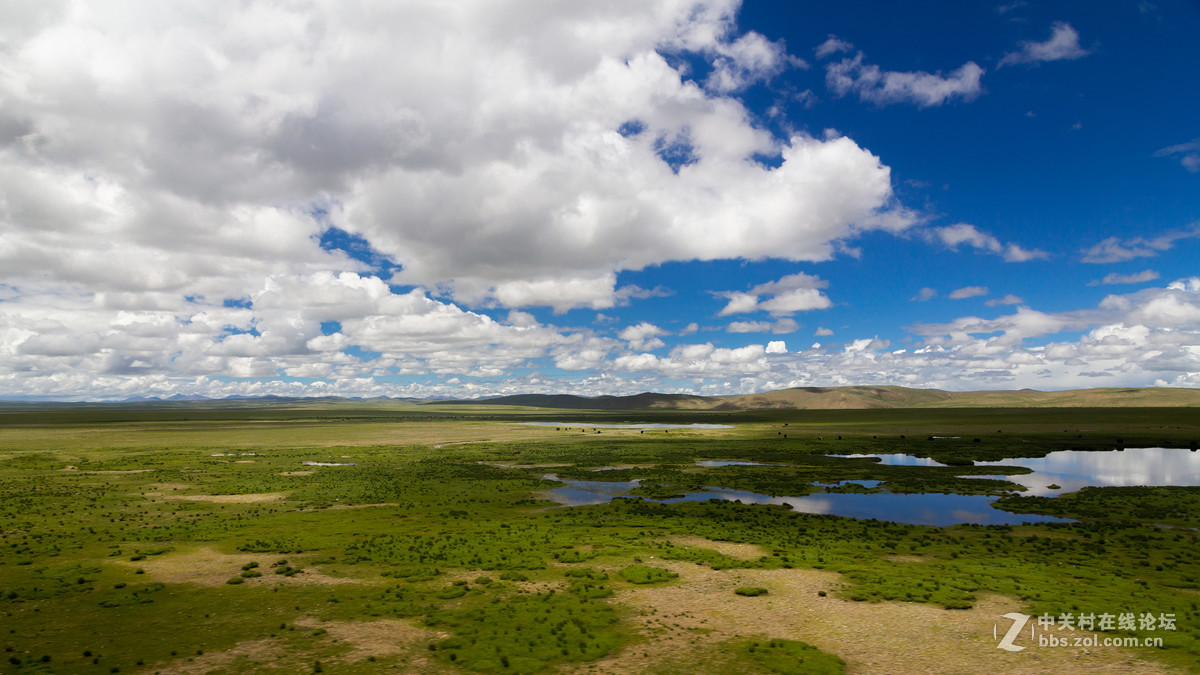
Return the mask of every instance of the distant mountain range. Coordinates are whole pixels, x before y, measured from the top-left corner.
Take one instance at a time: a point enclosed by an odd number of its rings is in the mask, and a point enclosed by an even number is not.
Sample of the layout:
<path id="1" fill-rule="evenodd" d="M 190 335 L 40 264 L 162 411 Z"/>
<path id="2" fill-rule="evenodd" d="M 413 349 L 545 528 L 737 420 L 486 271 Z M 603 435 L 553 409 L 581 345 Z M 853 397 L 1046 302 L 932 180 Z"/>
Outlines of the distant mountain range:
<path id="1" fill-rule="evenodd" d="M 1047 392 L 1028 389 L 957 392 L 889 386 L 852 386 L 792 388 L 745 395 L 721 396 L 703 396 L 683 394 L 644 393 L 627 396 L 602 396 L 586 397 L 564 394 L 524 394 L 475 399 L 326 397 L 236 396 L 213 398 L 197 395 L 176 394 L 168 397 L 130 397 L 118 403 L 184 406 L 194 405 L 233 406 L 277 405 L 364 404 L 372 406 L 407 405 L 459 405 L 504 406 L 581 410 L 698 410 L 727 411 L 765 409 L 832 409 L 1026 407 L 1200 407 L 1200 389 L 1151 387 L 1085 389 Z M 3 402 L 21 405 L 37 405 L 37 400 Z"/>
<path id="2" fill-rule="evenodd" d="M 440 401 L 447 404 L 499 405 L 567 409 L 644 410 L 651 409 L 698 410 L 798 409 L 833 409 L 999 407 L 1159 407 L 1200 406 L 1200 390 L 1176 388 L 1125 388 L 1091 389 L 1045 392 L 1032 389 L 960 392 L 887 386 L 842 386 L 793 388 L 746 395 L 710 397 L 676 394 L 645 393 L 629 396 L 582 397 L 570 395 L 528 394 L 471 400 Z"/>

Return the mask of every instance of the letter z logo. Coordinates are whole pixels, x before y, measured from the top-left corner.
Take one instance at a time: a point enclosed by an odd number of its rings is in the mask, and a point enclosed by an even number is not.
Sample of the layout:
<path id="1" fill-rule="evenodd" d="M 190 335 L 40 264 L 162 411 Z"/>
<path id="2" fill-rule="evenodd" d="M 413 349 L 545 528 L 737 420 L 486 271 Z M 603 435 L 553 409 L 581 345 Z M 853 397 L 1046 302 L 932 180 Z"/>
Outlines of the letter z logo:
<path id="1" fill-rule="evenodd" d="M 1012 625 L 998 643 L 997 647 L 1008 651 L 1015 652 L 1022 651 L 1026 647 L 1014 645 L 1014 641 L 1031 617 L 1021 613 L 1012 612 L 1002 615 L 1002 617 L 1013 621 Z M 996 629 L 994 625 L 994 638 L 996 634 Z"/>

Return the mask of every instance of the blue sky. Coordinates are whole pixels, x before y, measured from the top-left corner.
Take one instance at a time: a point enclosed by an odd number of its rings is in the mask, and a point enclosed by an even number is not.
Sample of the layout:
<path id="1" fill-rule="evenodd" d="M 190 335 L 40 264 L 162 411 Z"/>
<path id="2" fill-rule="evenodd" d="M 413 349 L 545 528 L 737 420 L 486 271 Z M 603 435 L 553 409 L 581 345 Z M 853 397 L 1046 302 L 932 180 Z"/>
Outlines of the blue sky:
<path id="1" fill-rule="evenodd" d="M 523 392 L 623 394 L 649 390 L 731 394 L 794 386 L 889 384 L 956 389 L 1200 386 L 1200 77 L 1200 8 L 1194 2 L 806 3 L 672 0 L 559 5 L 511 0 L 438 6 L 425 3 L 215 3 L 190 12 L 159 3 L 45 3 L 0 13 L 0 398 L 70 400 L 182 395 L 482 396 Z"/>

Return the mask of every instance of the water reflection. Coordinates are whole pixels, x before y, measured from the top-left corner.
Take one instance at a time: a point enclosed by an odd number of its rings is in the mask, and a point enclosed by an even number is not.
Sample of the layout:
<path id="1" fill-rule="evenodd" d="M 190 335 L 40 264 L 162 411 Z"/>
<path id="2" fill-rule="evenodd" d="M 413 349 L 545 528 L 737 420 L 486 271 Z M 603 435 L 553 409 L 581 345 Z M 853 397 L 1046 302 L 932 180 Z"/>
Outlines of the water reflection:
<path id="1" fill-rule="evenodd" d="M 735 460 L 696 460 L 697 465 L 710 468 L 716 467 L 733 466 L 792 466 L 785 464 L 774 464 L 762 462 Z"/>
<path id="2" fill-rule="evenodd" d="M 664 423 L 592 423 L 570 422 L 519 422 L 515 424 L 538 426 L 548 426 L 568 428 L 603 429 L 734 429 L 734 425 L 699 423 L 686 424 Z"/>
<path id="3" fill-rule="evenodd" d="M 859 454 L 837 455 L 828 455 L 834 457 L 857 458 L 872 458 L 877 457 L 881 459 L 881 464 L 892 466 L 926 466 L 941 467 L 946 465 L 928 458 L 923 458 L 901 453 L 886 453 L 884 454 Z"/>
<path id="4" fill-rule="evenodd" d="M 942 526 L 964 523 L 992 525 L 1037 522 L 1068 522 L 1062 519 L 1032 514 L 1012 514 L 991 507 L 997 497 L 983 495 L 863 493 L 828 492 L 805 496 L 771 496 L 747 491 L 716 487 L 707 487 L 679 498 L 655 501 L 668 502 L 722 500 L 756 504 L 786 504 L 799 512 Z M 1024 494 L 1042 496 L 1071 492 L 1090 486 L 1200 486 L 1200 454 L 1186 449 L 1131 448 L 1120 451 L 1057 451 L 1040 458 L 1016 458 L 992 462 L 977 462 L 976 466 L 1022 466 L 1034 470 L 1032 474 L 971 476 L 1011 481 L 1027 487 Z M 544 478 L 563 482 L 567 486 L 549 491 L 547 496 L 561 504 L 572 506 L 604 503 L 618 497 L 628 497 L 640 481 L 581 481 L 560 479 L 553 473 Z M 933 460 L 898 453 L 877 455 L 845 455 L 851 458 L 879 457 L 884 464 L 895 466 L 946 466 Z M 772 465 L 768 463 L 739 460 L 698 460 L 697 464 L 704 467 Z M 818 487 L 841 487 L 851 483 L 875 489 L 881 481 L 854 480 L 831 483 Z"/>
<path id="5" fill-rule="evenodd" d="M 1075 491 L 1090 486 L 1200 486 L 1200 454 L 1186 449 L 1152 448 L 1130 448 L 1125 450 L 1100 452 L 1088 451 L 1057 451 L 1040 458 L 1015 458 L 992 462 L 977 462 L 976 466 L 1022 466 L 1035 470 L 1032 474 L 1007 476 L 1006 479 L 1027 487 L 1025 494 L 1043 496 Z M 1060 489 L 1051 489 L 1050 485 L 1057 485 Z"/>
<path id="6" fill-rule="evenodd" d="M 992 508 L 990 503 L 997 498 L 982 495 L 862 493 L 823 493 L 798 497 L 765 495 L 748 491 L 717 487 L 706 487 L 682 497 L 657 501 L 661 503 L 720 500 L 756 504 L 789 505 L 795 511 L 814 514 L 826 514 L 865 519 L 875 519 L 901 523 L 943 526 L 965 523 L 988 524 L 1014 524 L 1036 522 L 1069 522 L 1063 519 L 1031 514 L 1014 514 Z M 560 479 L 554 474 L 546 474 L 543 478 L 564 482 L 567 486 L 548 491 L 547 496 L 560 504 L 574 506 L 606 503 L 617 497 L 630 497 L 630 491 L 639 485 L 639 481 L 587 481 Z M 854 483 L 874 488 L 880 481 L 843 481 L 837 484 Z"/>

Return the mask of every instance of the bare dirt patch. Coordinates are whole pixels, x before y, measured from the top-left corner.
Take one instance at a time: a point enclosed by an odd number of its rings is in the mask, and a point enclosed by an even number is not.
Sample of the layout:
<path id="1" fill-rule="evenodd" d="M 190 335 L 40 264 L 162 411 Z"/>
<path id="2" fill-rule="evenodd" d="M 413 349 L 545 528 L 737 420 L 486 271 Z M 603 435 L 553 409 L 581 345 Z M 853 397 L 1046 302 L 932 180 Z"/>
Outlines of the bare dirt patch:
<path id="1" fill-rule="evenodd" d="M 371 657 L 388 657 L 407 654 L 404 665 L 408 672 L 439 672 L 445 669 L 428 655 L 427 645 L 432 642 L 447 638 L 449 634 L 420 627 L 410 621 L 395 619 L 386 619 L 362 622 L 342 621 L 321 621 L 307 616 L 294 622 L 297 626 L 308 629 L 324 629 L 328 635 L 337 640 L 352 645 L 354 650 L 336 660 L 348 663 L 363 661 Z"/>
<path id="2" fill-rule="evenodd" d="M 477 463 L 499 468 L 514 469 L 535 469 L 546 468 L 569 467 L 574 466 L 574 464 L 566 463 L 550 463 L 528 464 L 505 462 L 497 462 L 481 461 Z"/>
<path id="3" fill-rule="evenodd" d="M 277 475 L 289 477 L 298 476 L 307 476 L 311 475 L 315 472 L 311 470 L 300 470 L 296 471 L 287 471 L 281 472 Z"/>
<path id="4" fill-rule="evenodd" d="M 992 628 L 999 622 L 1005 631 L 1009 623 L 1001 614 L 1021 610 L 1017 600 L 1001 596 L 983 597 L 972 610 L 946 610 L 936 606 L 913 603 L 859 603 L 838 599 L 831 594 L 841 586 L 840 575 L 825 571 L 796 569 L 716 571 L 689 563 L 662 561 L 662 565 L 681 575 L 678 583 L 660 587 L 617 590 L 615 600 L 640 613 L 634 619 L 646 640 L 596 663 L 588 670 L 600 673 L 630 673 L 654 671 L 669 663 L 703 663 L 722 656 L 722 643 L 737 637 L 762 637 L 799 639 L 844 658 L 851 673 L 895 672 L 954 673 L 997 671 L 1008 673 L 1079 672 L 1168 672 L 1161 665 L 1147 662 L 1115 648 L 1075 649 L 1031 648 L 1014 654 L 996 648 Z M 743 598 L 732 591 L 740 586 L 759 586 L 769 589 L 769 595 Z M 831 593 L 825 598 L 817 594 L 822 590 Z"/>
<path id="5" fill-rule="evenodd" d="M 258 584 L 294 583 L 328 585 L 364 583 L 358 579 L 335 577 L 324 574 L 314 569 L 306 569 L 290 577 L 275 574 L 267 565 L 280 554 L 248 553 L 227 554 L 206 547 L 193 550 L 150 557 L 139 561 L 117 561 L 123 565 L 142 569 L 153 580 L 170 583 L 192 583 L 208 586 L 224 585 L 228 579 L 239 576 L 243 566 L 256 561 L 263 576 L 245 579 L 245 584 Z M 293 564 L 303 566 L 304 556 L 287 556 Z"/>
<path id="6" fill-rule="evenodd" d="M 927 557 L 917 555 L 895 554 L 887 556 L 887 560 L 894 562 L 905 563 L 923 563 L 928 561 Z"/>
<path id="7" fill-rule="evenodd" d="M 201 675 L 219 670 L 226 670 L 230 672 L 247 672 L 255 670 L 259 667 L 276 666 L 288 656 L 277 641 L 265 639 L 240 642 L 231 649 L 219 652 L 209 652 L 199 656 L 148 666 L 147 671 L 159 672 L 174 675 Z"/>
<path id="8" fill-rule="evenodd" d="M 148 496 L 156 496 L 166 500 L 220 503 L 256 503 L 282 500 L 286 498 L 286 493 L 261 493 L 237 495 L 178 495 L 158 493 L 144 493 Z"/>
<path id="9" fill-rule="evenodd" d="M 345 504 L 338 504 L 322 508 L 300 509 L 300 511 L 315 511 L 338 510 L 360 509 L 378 507 L 394 507 L 400 505 L 397 503 L 375 503 L 373 504 L 357 504 L 353 505 Z"/>
<path id="10" fill-rule="evenodd" d="M 771 553 L 759 545 L 711 540 L 696 536 L 673 536 L 668 539 L 672 543 L 679 546 L 704 548 L 715 551 L 724 555 L 742 560 L 755 560 Z"/>

